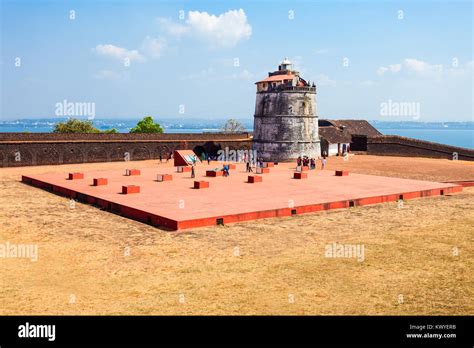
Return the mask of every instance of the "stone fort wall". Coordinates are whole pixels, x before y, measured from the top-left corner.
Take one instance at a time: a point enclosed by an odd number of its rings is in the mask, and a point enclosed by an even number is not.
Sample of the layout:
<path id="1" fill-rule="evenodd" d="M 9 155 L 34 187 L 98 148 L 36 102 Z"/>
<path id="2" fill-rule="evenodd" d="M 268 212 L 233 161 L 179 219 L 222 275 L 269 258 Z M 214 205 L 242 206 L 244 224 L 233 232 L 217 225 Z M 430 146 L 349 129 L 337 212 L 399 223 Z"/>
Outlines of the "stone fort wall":
<path id="1" fill-rule="evenodd" d="M 316 96 L 315 92 L 311 92 L 294 90 L 289 91 L 269 92 L 261 92 L 257 93 L 254 119 L 254 148 L 265 160 L 282 161 L 290 159 L 295 159 L 302 154 L 317 158 L 320 154 L 320 142 L 318 134 L 318 125 Z"/>
<path id="2" fill-rule="evenodd" d="M 44 133 L 0 133 L 0 167 L 8 167 L 81 163 L 95 162 L 124 161 L 128 153 L 128 160 L 141 160 L 158 159 L 160 155 L 164 158 L 172 151 L 182 149 L 194 149 L 198 148 L 208 153 L 215 153 L 220 149 L 252 149 L 252 138 L 251 133 L 228 134 L 217 133 L 199 134 L 128 134 L 66 134 Z M 374 137 L 358 136 L 353 136 L 351 151 L 363 151 L 370 155 L 422 157 L 453 159 L 456 152 L 458 160 L 474 161 L 474 150 L 397 136 L 378 136 Z"/>
<path id="3" fill-rule="evenodd" d="M 350 146 L 352 150 L 356 150 L 367 151 L 367 154 L 372 155 L 379 155 L 417 157 L 440 158 L 453 160 L 454 159 L 472 161 L 474 161 L 474 150 L 436 143 L 410 138 L 392 135 L 383 135 L 385 136 L 366 137 L 366 149 L 364 149 L 363 140 L 361 137 L 353 137 L 353 140 L 359 145 L 355 147 Z"/>
<path id="4" fill-rule="evenodd" d="M 113 161 L 158 159 L 161 155 L 164 160 L 169 153 L 175 150 L 186 149 L 197 150 L 214 154 L 220 149 L 230 149 L 251 150 L 252 144 L 250 133 L 226 134 L 220 133 L 188 134 L 184 133 L 176 134 L 132 134 L 128 133 L 112 134 L 67 134 L 45 133 L 0 133 L 0 167 L 47 165 Z"/>

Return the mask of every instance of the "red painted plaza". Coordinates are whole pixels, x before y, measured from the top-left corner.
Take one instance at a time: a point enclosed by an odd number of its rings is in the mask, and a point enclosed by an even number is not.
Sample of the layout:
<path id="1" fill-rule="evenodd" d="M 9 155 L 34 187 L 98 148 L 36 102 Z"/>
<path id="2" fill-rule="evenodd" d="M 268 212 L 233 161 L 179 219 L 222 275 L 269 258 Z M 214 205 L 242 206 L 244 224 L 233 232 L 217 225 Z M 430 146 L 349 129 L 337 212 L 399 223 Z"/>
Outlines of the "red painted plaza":
<path id="1" fill-rule="evenodd" d="M 154 168 L 129 168 L 139 170 L 130 175 L 124 171 L 93 171 L 71 176 L 78 179 L 69 179 L 70 175 L 78 173 L 45 174 L 21 177 L 23 182 L 66 196 L 133 219 L 147 223 L 166 230 L 174 230 L 274 217 L 284 216 L 379 203 L 423 197 L 448 194 L 461 191 L 462 186 L 451 184 L 349 173 L 338 177 L 334 171 L 324 170 L 303 171 L 308 175 L 299 179 L 294 178 L 295 168 L 294 163 L 281 163 L 270 168 L 268 174 L 245 173 L 245 164 L 237 164 L 228 177 L 219 175 L 212 177 L 206 176 L 206 171 L 222 167 L 222 163 L 213 162 L 210 166 L 203 164 L 197 164 L 195 179 L 191 178 L 191 172 L 178 173 L 176 168 L 169 165 L 160 165 Z M 248 175 L 258 175 L 256 180 L 249 180 Z M 168 174 L 167 179 L 163 180 L 163 174 Z"/>

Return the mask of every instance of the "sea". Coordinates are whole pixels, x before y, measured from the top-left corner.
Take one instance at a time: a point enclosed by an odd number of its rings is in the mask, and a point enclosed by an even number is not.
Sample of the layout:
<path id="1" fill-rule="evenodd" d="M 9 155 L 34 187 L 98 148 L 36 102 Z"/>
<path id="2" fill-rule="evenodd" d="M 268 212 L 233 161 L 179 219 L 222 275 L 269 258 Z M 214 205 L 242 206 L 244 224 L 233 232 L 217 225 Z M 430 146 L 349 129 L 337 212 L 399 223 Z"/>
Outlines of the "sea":
<path id="1" fill-rule="evenodd" d="M 390 135 L 396 135 L 423 140 L 465 148 L 474 149 L 474 122 L 415 122 L 411 121 L 401 122 L 374 121 L 368 121 L 383 134 Z M 198 133 L 219 132 L 226 120 L 216 120 L 198 119 L 178 122 L 172 119 L 155 120 L 162 125 L 165 133 Z M 0 132 L 14 132 L 18 133 L 27 132 L 52 132 L 54 128 L 54 124 L 59 121 L 64 121 L 64 119 L 20 119 L 22 120 L 4 121 L 0 121 Z M 93 122 L 96 127 L 103 130 L 114 128 L 121 133 L 128 133 L 132 127 L 136 126 L 138 119 L 95 119 Z M 247 131 L 252 131 L 254 121 L 246 119 L 244 120 L 239 120 Z"/>

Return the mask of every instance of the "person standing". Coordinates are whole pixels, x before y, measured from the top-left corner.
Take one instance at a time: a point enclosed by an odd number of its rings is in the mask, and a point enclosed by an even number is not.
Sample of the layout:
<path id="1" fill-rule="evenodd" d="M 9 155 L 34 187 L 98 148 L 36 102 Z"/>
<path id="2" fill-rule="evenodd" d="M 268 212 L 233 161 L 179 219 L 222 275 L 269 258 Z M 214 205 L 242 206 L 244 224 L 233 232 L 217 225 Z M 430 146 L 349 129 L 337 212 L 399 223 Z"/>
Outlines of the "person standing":
<path id="1" fill-rule="evenodd" d="M 323 156 L 322 161 L 322 170 L 324 170 L 326 165 L 326 158 L 327 157 Z"/>
<path id="2" fill-rule="evenodd" d="M 195 178 L 195 165 L 193 164 L 191 168 L 191 178 Z"/>

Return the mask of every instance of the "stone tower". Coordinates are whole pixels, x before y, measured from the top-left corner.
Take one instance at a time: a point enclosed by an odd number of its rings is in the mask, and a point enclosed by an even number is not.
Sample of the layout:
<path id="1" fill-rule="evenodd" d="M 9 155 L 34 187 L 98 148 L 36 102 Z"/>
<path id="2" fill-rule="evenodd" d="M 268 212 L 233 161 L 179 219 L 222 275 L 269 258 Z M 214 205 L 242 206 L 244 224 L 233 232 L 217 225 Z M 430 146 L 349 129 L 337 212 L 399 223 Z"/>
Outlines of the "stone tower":
<path id="1" fill-rule="evenodd" d="M 318 120 L 316 102 L 316 87 L 313 82 L 312 86 L 300 76 L 298 72 L 293 70 L 291 62 L 286 58 L 279 66 L 278 71 L 270 72 L 266 79 L 256 82 L 257 88 L 255 113 L 254 118 L 254 129 L 253 146 L 259 156 L 268 161 L 282 161 L 294 159 L 300 156 L 319 157 L 321 153 L 318 131 Z"/>

